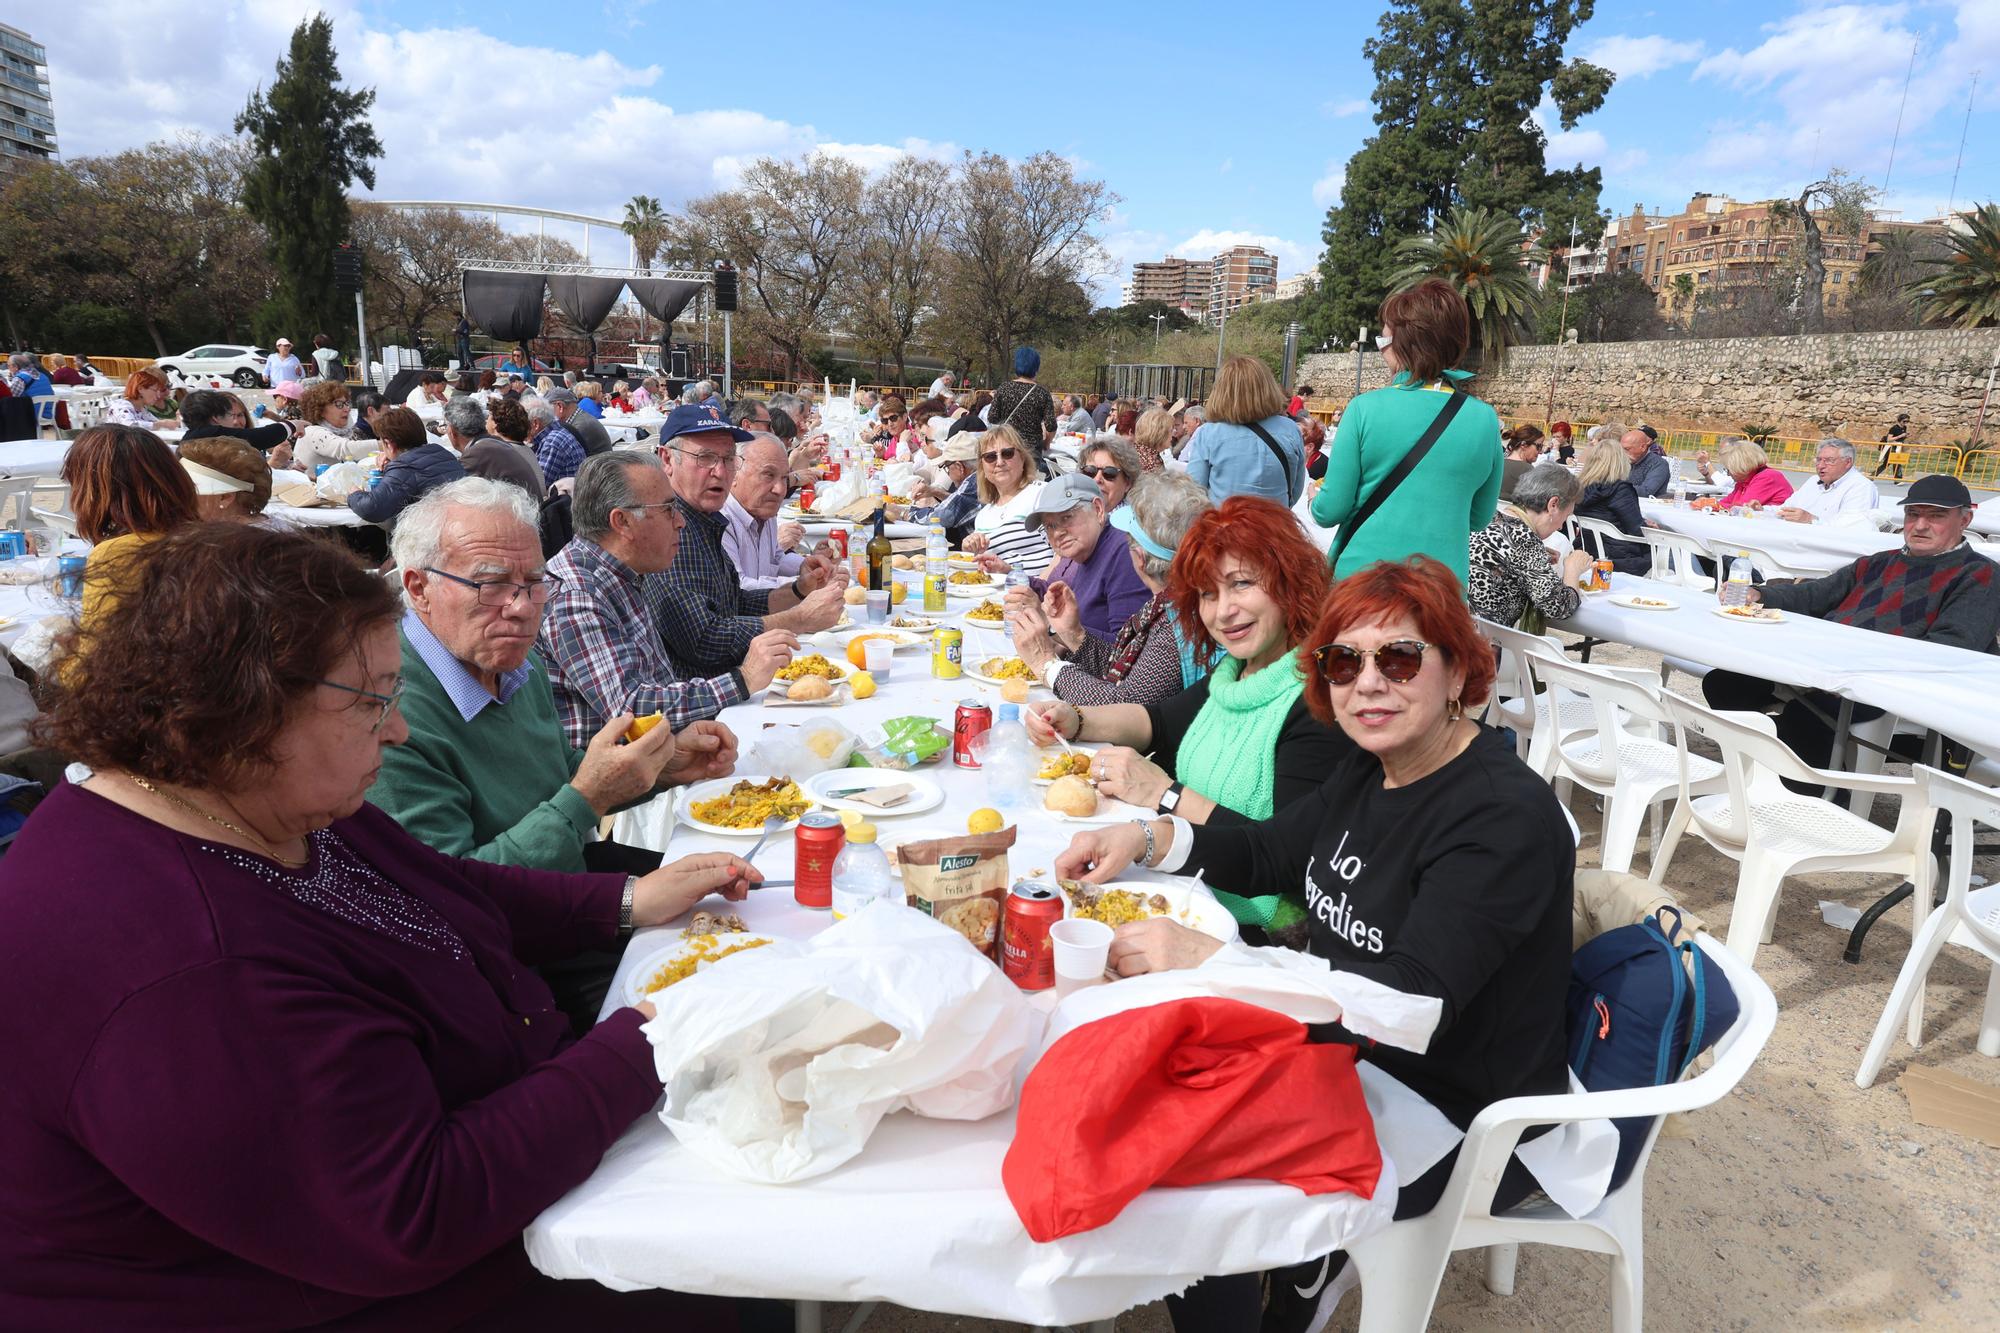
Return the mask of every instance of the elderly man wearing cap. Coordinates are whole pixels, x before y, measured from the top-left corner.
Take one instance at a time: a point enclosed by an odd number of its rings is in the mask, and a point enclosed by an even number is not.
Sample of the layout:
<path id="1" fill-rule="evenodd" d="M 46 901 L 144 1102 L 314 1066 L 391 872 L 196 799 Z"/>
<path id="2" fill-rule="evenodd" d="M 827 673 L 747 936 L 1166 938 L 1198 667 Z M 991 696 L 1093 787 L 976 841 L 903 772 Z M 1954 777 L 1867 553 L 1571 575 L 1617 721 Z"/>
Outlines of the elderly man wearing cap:
<path id="1" fill-rule="evenodd" d="M 586 455 L 583 444 L 571 430 L 562 423 L 553 404 L 546 399 L 532 395 L 524 395 L 521 404 L 528 414 L 533 427 L 530 443 L 547 482 L 552 485 L 565 478 L 573 477 Z"/>
<path id="2" fill-rule="evenodd" d="M 1153 597 L 1132 561 L 1126 532 L 1108 526 L 1107 510 L 1097 482 L 1082 474 L 1069 474 L 1042 483 L 1034 511 L 1023 519 L 1024 528 L 1041 530 L 1057 558 L 1042 579 L 1031 579 L 1028 587 L 1012 589 L 1007 597 L 1011 625 L 1019 632 L 1022 614 L 1039 607 L 1052 622 L 1069 620 L 1072 608 L 1084 631 L 1108 639 Z"/>
<path id="3" fill-rule="evenodd" d="M 611 451 L 614 446 L 606 427 L 595 417 L 586 411 L 580 410 L 578 397 L 571 389 L 558 388 L 551 391 L 545 396 L 554 413 L 556 421 L 567 429 L 581 444 L 587 457 Z"/>
<path id="4" fill-rule="evenodd" d="M 266 375 L 270 386 L 275 389 L 282 383 L 303 383 L 302 363 L 293 353 L 293 345 L 289 339 L 279 338 L 275 344 L 275 354 L 266 360 Z"/>
<path id="5" fill-rule="evenodd" d="M 1993 652 L 2000 629 L 2000 566 L 1975 552 L 1963 537 L 1973 517 L 1973 502 L 1965 485 L 1955 477 L 1932 475 L 1917 479 L 1900 503 L 1904 511 L 1903 548 L 1866 555 L 1825 577 L 1790 584 L 1770 583 L 1751 590 L 1752 599 L 1771 607 L 1875 631 L 1983 652 Z M 1786 703 L 1778 719 L 1778 734 L 1806 763 L 1825 768 L 1832 756 L 1833 728 L 1829 721 L 1839 702 L 1824 692 L 1806 691 Z M 1719 669 L 1703 677 L 1703 693 L 1712 708 L 1764 712 L 1777 702 L 1774 683 Z M 1881 710 L 1857 704 L 1852 715 L 1857 722 L 1880 716 Z"/>
<path id="6" fill-rule="evenodd" d="M 981 504 L 977 489 L 977 462 L 981 430 L 973 429 L 949 436 L 941 447 L 937 462 L 950 489 L 941 495 L 927 487 L 923 487 L 924 494 L 914 497 L 918 506 L 912 517 L 921 521 L 934 520 L 946 529 L 947 535 L 955 542 L 961 539 L 970 526 Z M 930 500 L 936 502 L 926 513 L 921 506 Z"/>
<path id="7" fill-rule="evenodd" d="M 684 404 L 674 408 L 661 427 L 658 449 L 669 470 L 677 508 L 687 522 L 672 567 L 650 580 L 648 589 L 672 665 L 681 678 L 710 677 L 742 666 L 756 637 L 774 629 L 800 634 L 829 629 L 843 614 L 843 590 L 824 564 L 808 563 L 790 583 L 774 589 L 747 589 L 723 542 L 729 525 L 723 514 L 739 462 L 736 447 L 755 437 L 731 425 L 714 406 Z"/>

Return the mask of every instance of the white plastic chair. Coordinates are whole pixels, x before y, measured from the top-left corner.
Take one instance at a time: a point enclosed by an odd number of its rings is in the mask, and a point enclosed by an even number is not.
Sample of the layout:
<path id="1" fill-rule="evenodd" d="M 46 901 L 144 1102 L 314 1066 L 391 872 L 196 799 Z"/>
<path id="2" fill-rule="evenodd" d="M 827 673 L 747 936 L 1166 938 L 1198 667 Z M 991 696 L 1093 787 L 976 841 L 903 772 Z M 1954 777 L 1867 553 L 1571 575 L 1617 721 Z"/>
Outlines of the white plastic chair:
<path id="1" fill-rule="evenodd" d="M 1704 932 L 1695 936 L 1698 947 L 1719 966 L 1739 1005 L 1739 1018 L 1711 1049 L 1711 1066 L 1686 1082 L 1636 1089 L 1507 1099 L 1487 1107 L 1471 1122 L 1441 1202 L 1428 1215 L 1399 1221 L 1349 1247 L 1363 1287 L 1360 1333 L 1416 1333 L 1427 1325 L 1448 1257 L 1455 1251 L 1486 1246 L 1486 1286 L 1498 1295 L 1512 1294 L 1519 1243 L 1528 1242 L 1608 1254 L 1612 1260 L 1611 1322 L 1614 1333 L 1637 1333 L 1643 1317 L 1644 1174 L 1664 1117 L 1714 1104 L 1738 1085 L 1766 1044 L 1779 1012 L 1774 994 L 1749 966 Z M 1654 1117 L 1630 1177 L 1584 1218 L 1573 1218 L 1554 1204 L 1493 1214 L 1489 1203 L 1522 1133 L 1532 1127 L 1592 1118 Z"/>
<path id="2" fill-rule="evenodd" d="M 1602 519 L 1573 515 L 1572 522 L 1578 527 L 1579 547 L 1594 553 L 1596 559 L 1610 559 L 1605 553 L 1605 540 L 1631 542 L 1639 540 L 1624 532 L 1614 524 Z"/>
<path id="3" fill-rule="evenodd" d="M 1821 564 L 1802 561 L 1796 558 L 1782 559 L 1760 547 L 1732 542 L 1717 549 L 1724 558 L 1720 563 L 1723 577 L 1727 578 L 1727 565 L 1736 558 L 1748 556 L 1756 572 L 1766 578 L 1811 579 L 1822 577 L 1832 571 L 1831 563 Z"/>
<path id="4" fill-rule="evenodd" d="M 1951 820 L 1951 844 L 1944 905 L 1922 918 L 1856 1075 L 1857 1087 L 1870 1088 L 1883 1067 L 1899 1021 L 1908 1016 L 1906 1037 L 1912 1048 L 1921 1044 L 1922 1005 L 1927 975 L 1945 944 L 1961 945 L 1983 955 L 1992 966 L 1976 1048 L 1987 1057 L 2000 1057 L 2000 885 L 1970 888 L 1977 825 L 2000 829 L 2000 792 L 1921 764 L 1914 771 L 1918 796 L 1914 802 Z M 1934 897 L 1934 857 L 1921 856 L 1912 896 L 1921 914 Z"/>
<path id="5" fill-rule="evenodd" d="M 1773 719 L 1758 713 L 1719 713 L 1670 693 L 1661 696 L 1675 724 L 1683 774 L 1677 803 L 1653 858 L 1648 879 L 1660 884 L 1680 838 L 1689 828 L 1718 851 L 1739 863 L 1739 876 L 1726 943 L 1732 950 L 1753 963 L 1757 947 L 1771 938 L 1780 887 L 1791 875 L 1820 871 L 1890 872 L 1915 881 L 1919 861 L 1928 859 L 1929 815 L 1915 798 L 1914 780 L 1814 769 L 1776 738 Z M 1813 785 L 1903 796 L 1894 830 L 1885 830 L 1828 800 L 1796 794 L 1782 784 L 1785 778 Z M 1707 796 L 1693 789 L 1686 776 L 1702 771 L 1686 747 L 1689 733 L 1706 737 L 1720 748 L 1727 790 Z"/>
<path id="6" fill-rule="evenodd" d="M 1699 591 L 1712 592 L 1715 587 L 1715 578 L 1701 572 L 1698 561 L 1712 559 L 1706 547 L 1694 538 L 1662 528 L 1646 527 L 1641 535 L 1653 554 L 1650 578 Z"/>
<path id="7" fill-rule="evenodd" d="M 1603 798 L 1604 806 L 1600 835 L 1600 866 L 1610 872 L 1629 872 L 1641 827 L 1649 810 L 1686 786 L 1701 795 L 1726 789 L 1721 765 L 1698 756 L 1681 757 L 1685 748 L 1639 731 L 1624 719 L 1652 725 L 1647 730 L 1672 726 L 1672 720 L 1648 672 L 1637 681 L 1575 662 L 1538 662 L 1535 668 L 1552 692 L 1563 691 L 1589 702 L 1596 724 L 1588 731 L 1562 739 L 1552 748 L 1553 770 L 1544 772 L 1544 778 L 1563 777 Z M 1614 745 L 1603 744 L 1606 736 L 1616 737 Z M 1656 858 L 1661 843 L 1654 839 Z"/>
<path id="8" fill-rule="evenodd" d="M 61 438 L 62 433 L 57 416 L 57 406 L 60 400 L 55 395 L 39 395 L 31 398 L 38 436 L 45 432 L 52 432 L 56 438 Z"/>
<path id="9" fill-rule="evenodd" d="M 1516 733 L 1517 754 L 1548 781 L 1554 773 L 1549 756 L 1557 742 L 1594 729 L 1598 722 L 1589 702 L 1564 691 L 1552 694 L 1537 684 L 1532 664 L 1543 661 L 1567 662 L 1561 643 L 1551 637 L 1534 635 L 1479 618 L 1478 628 L 1501 652 L 1493 696 L 1485 716 L 1491 725 L 1511 727 Z M 1603 668 L 1630 679 L 1647 679 L 1647 673 L 1630 668 Z"/>

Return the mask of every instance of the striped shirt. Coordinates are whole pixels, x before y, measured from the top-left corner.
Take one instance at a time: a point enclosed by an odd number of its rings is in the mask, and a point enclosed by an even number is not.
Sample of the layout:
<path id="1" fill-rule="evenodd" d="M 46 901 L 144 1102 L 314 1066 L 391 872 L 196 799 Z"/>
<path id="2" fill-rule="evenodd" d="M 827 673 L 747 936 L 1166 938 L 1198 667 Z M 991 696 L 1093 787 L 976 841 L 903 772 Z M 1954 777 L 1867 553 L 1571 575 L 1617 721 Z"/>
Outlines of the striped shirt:
<path id="1" fill-rule="evenodd" d="M 1032 482 L 1010 500 L 983 505 L 974 517 L 973 529 L 988 538 L 987 552 L 1006 562 L 1011 569 L 1037 576 L 1044 574 L 1055 559 L 1040 528 L 1029 530 L 1022 525 L 1025 517 L 1035 511 L 1041 485 Z"/>

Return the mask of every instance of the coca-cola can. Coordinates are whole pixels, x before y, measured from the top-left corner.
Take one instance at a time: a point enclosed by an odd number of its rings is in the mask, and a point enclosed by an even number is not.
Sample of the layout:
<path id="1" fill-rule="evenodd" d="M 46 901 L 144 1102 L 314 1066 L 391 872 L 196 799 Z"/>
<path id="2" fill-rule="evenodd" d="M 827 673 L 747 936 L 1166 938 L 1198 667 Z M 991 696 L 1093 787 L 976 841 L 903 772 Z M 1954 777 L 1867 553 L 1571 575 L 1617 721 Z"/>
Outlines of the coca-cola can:
<path id="1" fill-rule="evenodd" d="M 1004 974 L 1024 991 L 1046 990 L 1056 984 L 1049 927 L 1064 916 L 1064 902 L 1054 886 L 1046 881 L 1024 880 L 1014 885 L 1005 903 L 1002 925 L 1002 966 Z"/>
<path id="2" fill-rule="evenodd" d="M 966 768 L 977 768 L 981 766 L 972 751 L 972 742 L 991 728 L 993 721 L 992 709 L 976 698 L 963 700 L 957 705 L 954 721 L 952 757 L 955 765 Z"/>
<path id="3" fill-rule="evenodd" d="M 794 895 L 798 905 L 811 909 L 831 909 L 831 880 L 834 863 L 844 845 L 845 833 L 844 825 L 836 815 L 821 810 L 803 815 L 794 832 L 795 854 Z"/>
<path id="4" fill-rule="evenodd" d="M 826 539 L 829 544 L 837 548 L 843 561 L 847 558 L 849 553 L 849 545 L 846 530 L 835 526 L 828 534 Z"/>

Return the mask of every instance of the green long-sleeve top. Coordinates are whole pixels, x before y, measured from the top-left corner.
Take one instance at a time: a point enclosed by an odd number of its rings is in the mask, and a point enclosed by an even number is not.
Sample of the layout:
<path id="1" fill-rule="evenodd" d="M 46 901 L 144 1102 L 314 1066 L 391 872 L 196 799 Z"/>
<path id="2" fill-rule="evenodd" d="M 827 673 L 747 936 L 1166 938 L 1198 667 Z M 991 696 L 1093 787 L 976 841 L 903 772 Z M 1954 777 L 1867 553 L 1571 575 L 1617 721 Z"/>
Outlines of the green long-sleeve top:
<path id="1" fill-rule="evenodd" d="M 1486 526 L 1495 512 L 1504 468 L 1499 419 L 1491 405 L 1469 396 L 1451 423 L 1412 472 L 1344 547 L 1334 571 L 1337 579 L 1381 560 L 1398 561 L 1419 553 L 1442 562 L 1468 587 L 1468 537 Z M 1424 434 L 1448 399 L 1443 384 L 1417 384 L 1401 373 L 1389 386 L 1357 396 L 1348 403 L 1329 451 L 1325 478 L 1311 505 L 1312 518 L 1324 527 L 1345 524 Z M 1447 371 L 1452 380 L 1470 378 L 1465 372 Z"/>
<path id="2" fill-rule="evenodd" d="M 385 749 L 382 768 L 367 798 L 398 821 L 409 834 L 443 854 L 553 871 L 583 872 L 583 846 L 597 826 L 598 816 L 570 782 L 583 756 L 566 743 L 543 662 L 530 652 L 523 677 L 502 700 L 484 701 L 469 721 L 412 639 L 411 619 L 406 619 L 401 647 L 405 688 L 400 707 L 410 731 L 407 743 Z"/>

